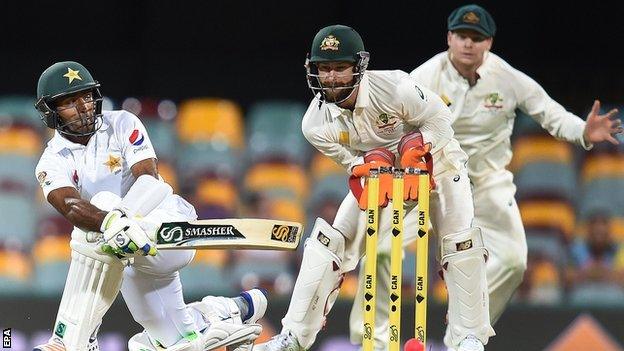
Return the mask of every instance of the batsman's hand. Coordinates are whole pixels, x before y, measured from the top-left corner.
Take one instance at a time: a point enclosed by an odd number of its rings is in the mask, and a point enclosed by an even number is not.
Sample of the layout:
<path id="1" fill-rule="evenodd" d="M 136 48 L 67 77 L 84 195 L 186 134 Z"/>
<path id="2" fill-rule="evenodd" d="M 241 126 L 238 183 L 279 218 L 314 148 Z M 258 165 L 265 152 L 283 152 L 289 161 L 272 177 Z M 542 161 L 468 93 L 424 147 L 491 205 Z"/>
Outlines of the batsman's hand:
<path id="1" fill-rule="evenodd" d="M 124 257 L 136 255 L 147 256 L 155 256 L 157 253 L 156 245 L 150 239 L 143 229 L 134 221 L 128 218 L 122 210 L 114 209 L 107 214 L 103 221 L 101 228 L 103 242 L 101 248 L 104 252 L 120 257 Z"/>
<path id="2" fill-rule="evenodd" d="M 366 180 L 370 173 L 370 169 L 379 169 L 379 187 L 378 206 L 385 207 L 392 198 L 392 180 L 393 178 L 392 171 L 395 160 L 394 154 L 385 148 L 378 148 L 367 152 L 364 157 L 365 164 L 354 166 L 352 170 L 352 176 L 349 183 L 352 192 L 358 201 L 360 209 L 365 210 L 368 206 L 368 183 L 367 179 L 362 190 L 360 179 L 364 177 Z"/>
<path id="3" fill-rule="evenodd" d="M 399 154 L 401 158 L 401 167 L 405 170 L 404 179 L 404 201 L 418 201 L 419 177 L 420 171 L 427 171 L 429 174 L 430 184 L 429 189 L 435 189 L 435 183 L 433 177 L 433 163 L 431 153 L 432 146 L 431 143 L 424 143 L 422 135 L 419 131 L 415 131 L 402 137 L 399 143 L 398 148 Z"/>

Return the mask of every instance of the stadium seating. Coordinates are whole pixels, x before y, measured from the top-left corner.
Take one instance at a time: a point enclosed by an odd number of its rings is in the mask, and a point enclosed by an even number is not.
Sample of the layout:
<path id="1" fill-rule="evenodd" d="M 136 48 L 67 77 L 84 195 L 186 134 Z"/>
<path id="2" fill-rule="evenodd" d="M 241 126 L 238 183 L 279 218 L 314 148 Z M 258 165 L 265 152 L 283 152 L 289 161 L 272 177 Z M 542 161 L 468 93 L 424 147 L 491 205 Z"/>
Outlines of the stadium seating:
<path id="1" fill-rule="evenodd" d="M 329 220 L 348 191 L 347 174 L 341 165 L 315 151 L 301 134 L 301 119 L 305 111 L 305 105 L 289 101 L 262 101 L 249 106 L 244 119 L 241 108 L 233 101 L 214 98 L 199 98 L 182 101 L 177 107 L 172 101 L 147 98 L 124 100 L 122 107 L 138 115 L 146 126 L 159 158 L 159 173 L 176 191 L 194 204 L 200 218 L 220 218 L 242 216 L 265 217 L 306 222 L 306 230 L 318 215 Z M 526 230 L 531 265 L 526 280 L 532 285 L 527 299 L 537 303 L 565 302 L 562 274 L 570 257 L 567 249 L 571 239 L 583 239 L 586 217 L 597 211 L 607 210 L 612 216 L 612 231 L 619 242 L 624 242 L 624 148 L 601 144 L 587 153 L 568 143 L 555 139 L 530 117 L 520 112 L 517 116 L 513 138 L 514 156 L 510 168 L 514 173 L 518 190 L 517 197 Z M 0 211 L 3 215 L 0 225 L 0 295 L 22 294 L 31 291 L 47 296 L 58 296 L 64 285 L 69 262 L 69 236 L 72 226 L 44 200 L 34 174 L 34 167 L 52 131 L 45 129 L 33 104 L 33 97 L 0 97 Z M 279 294 L 288 294 L 297 271 L 302 246 L 297 253 L 275 254 L 262 258 L 265 253 L 216 251 L 199 251 L 191 264 L 181 271 L 185 294 L 194 299 L 210 294 L 231 295 L 255 282 Z M 612 286 L 573 286 L 567 296 L 574 306 L 590 299 L 598 302 L 621 303 L 621 292 Z M 437 264 L 432 250 L 430 266 L 431 288 L 435 300 L 443 303 L 447 297 L 444 282 L 436 277 Z M 409 294 L 414 282 L 414 246 L 407 249 L 404 262 L 404 284 Z M 352 297 L 358 284 L 355 273 L 345 276 L 341 297 Z"/>
<path id="2" fill-rule="evenodd" d="M 28 96 L 2 96 L 0 99 L 0 125 L 21 124 L 26 124 L 36 128 L 43 128 L 44 126 L 36 109 L 34 108 L 35 98 Z"/>
<path id="3" fill-rule="evenodd" d="M 305 112 L 305 107 L 300 103 L 274 101 L 254 104 L 247 115 L 248 125 L 249 157 L 256 162 L 282 160 L 293 162 L 303 165 L 308 161 L 310 148 L 301 131 L 301 120 Z"/>
<path id="4" fill-rule="evenodd" d="M 236 149 L 240 149 L 244 148 L 244 126 L 240 107 L 233 102 L 228 100 L 218 99 L 194 99 L 185 101 L 180 105 L 179 112 L 176 122 L 178 135 L 179 140 L 183 143 L 206 142 L 217 144 L 222 144 L 228 147 Z"/>

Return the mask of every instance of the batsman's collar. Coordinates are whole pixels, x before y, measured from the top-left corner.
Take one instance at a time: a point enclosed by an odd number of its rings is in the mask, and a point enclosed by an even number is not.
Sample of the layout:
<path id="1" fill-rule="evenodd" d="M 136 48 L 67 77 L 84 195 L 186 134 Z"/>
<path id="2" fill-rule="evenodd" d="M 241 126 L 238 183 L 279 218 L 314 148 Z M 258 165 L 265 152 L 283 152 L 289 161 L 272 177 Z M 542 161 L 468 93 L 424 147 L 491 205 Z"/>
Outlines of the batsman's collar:
<path id="1" fill-rule="evenodd" d="M 84 149 L 85 147 L 84 145 L 72 142 L 63 136 L 55 129 L 54 135 L 47 144 L 52 152 L 57 153 L 64 149 L 75 150 Z M 110 125 L 110 123 L 107 118 L 103 115 L 102 122 L 102 126 L 90 137 L 93 138 L 97 135 L 96 134 L 104 131 L 108 129 Z"/>
<path id="2" fill-rule="evenodd" d="M 474 4 L 470 4 L 457 8 L 449 15 L 447 23 L 449 31 L 454 31 L 460 29 L 469 29 L 474 30 L 488 37 L 494 37 L 496 30 L 496 25 L 491 15 L 482 7 Z"/>

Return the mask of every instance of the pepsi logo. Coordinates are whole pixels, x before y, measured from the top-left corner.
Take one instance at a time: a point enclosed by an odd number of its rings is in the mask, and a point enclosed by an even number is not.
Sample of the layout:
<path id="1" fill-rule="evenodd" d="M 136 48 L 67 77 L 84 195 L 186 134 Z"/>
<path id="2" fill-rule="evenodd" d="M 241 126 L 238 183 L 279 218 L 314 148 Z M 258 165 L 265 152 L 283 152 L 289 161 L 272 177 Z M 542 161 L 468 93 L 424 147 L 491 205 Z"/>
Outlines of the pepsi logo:
<path id="1" fill-rule="evenodd" d="M 138 146 L 142 144 L 144 140 L 144 136 L 142 134 L 138 129 L 134 129 L 129 138 L 130 143 L 133 145 Z"/>

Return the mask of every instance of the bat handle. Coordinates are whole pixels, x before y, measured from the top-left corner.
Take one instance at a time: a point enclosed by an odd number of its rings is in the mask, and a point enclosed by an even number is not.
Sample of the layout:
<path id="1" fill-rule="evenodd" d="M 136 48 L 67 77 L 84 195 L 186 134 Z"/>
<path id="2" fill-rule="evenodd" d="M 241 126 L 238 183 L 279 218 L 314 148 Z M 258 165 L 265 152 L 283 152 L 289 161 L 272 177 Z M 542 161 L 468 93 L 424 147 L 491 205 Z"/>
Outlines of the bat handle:
<path id="1" fill-rule="evenodd" d="M 90 231 L 86 233 L 86 241 L 90 243 L 95 243 L 100 242 L 103 238 L 103 234 L 99 232 L 91 231 Z"/>

